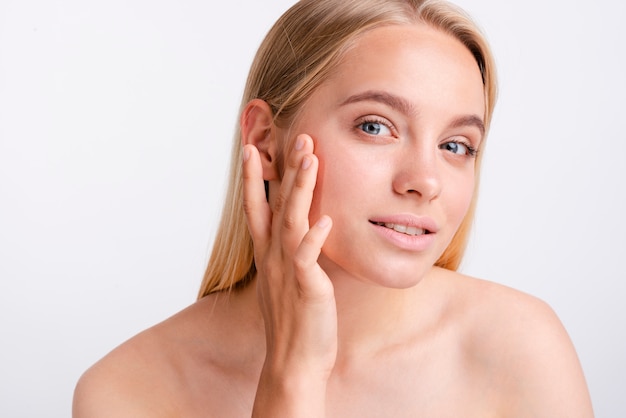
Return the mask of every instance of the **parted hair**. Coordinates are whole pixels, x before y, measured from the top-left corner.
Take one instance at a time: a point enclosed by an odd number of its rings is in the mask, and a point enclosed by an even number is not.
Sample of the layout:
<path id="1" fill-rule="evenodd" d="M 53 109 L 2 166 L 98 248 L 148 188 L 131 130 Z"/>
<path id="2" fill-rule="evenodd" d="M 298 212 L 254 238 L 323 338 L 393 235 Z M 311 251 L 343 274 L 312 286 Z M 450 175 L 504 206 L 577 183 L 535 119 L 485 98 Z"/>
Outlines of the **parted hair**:
<path id="1" fill-rule="evenodd" d="M 240 113 L 252 99 L 261 99 L 268 103 L 273 112 L 274 122 L 277 126 L 289 126 L 313 91 L 335 71 L 343 56 L 363 33 L 382 26 L 425 24 L 449 34 L 466 46 L 475 58 L 483 78 L 485 102 L 484 121 L 488 129 L 496 99 L 496 80 L 494 60 L 489 45 L 478 27 L 465 12 L 450 3 L 440 0 L 301 0 L 284 13 L 272 27 L 260 45 L 250 69 L 241 104 Z M 235 131 L 228 188 L 219 226 L 198 297 L 244 284 L 254 277 L 256 270 L 253 255 L 253 242 L 248 230 L 243 207 L 242 142 L 239 126 Z M 482 152 L 476 158 L 476 177 L 474 195 L 468 211 L 450 243 L 436 262 L 437 266 L 453 270 L 458 269 L 464 254 L 472 224 L 476 205 Z M 481 142 L 481 152 L 486 142 Z"/>

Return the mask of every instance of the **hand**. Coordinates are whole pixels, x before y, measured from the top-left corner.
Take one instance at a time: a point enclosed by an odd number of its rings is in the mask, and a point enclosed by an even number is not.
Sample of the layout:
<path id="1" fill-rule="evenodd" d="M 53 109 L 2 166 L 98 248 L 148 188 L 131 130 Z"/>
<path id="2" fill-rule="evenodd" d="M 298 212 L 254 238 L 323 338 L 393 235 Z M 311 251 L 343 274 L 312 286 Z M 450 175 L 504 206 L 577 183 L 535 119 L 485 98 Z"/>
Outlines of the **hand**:
<path id="1" fill-rule="evenodd" d="M 244 167 L 243 171 L 244 207 L 249 228 L 254 244 L 254 255 L 257 268 L 257 292 L 265 323 L 267 353 L 255 404 L 255 412 L 261 410 L 272 415 L 298 416 L 300 411 L 310 417 L 315 409 L 323 415 L 326 383 L 335 362 L 337 347 L 337 324 L 336 307 L 332 283 L 316 261 L 331 228 L 331 218 L 323 215 L 313 227 L 309 227 L 309 213 L 317 175 L 318 161 L 313 152 L 313 141 L 308 135 L 300 135 L 288 157 L 278 196 L 274 200 L 273 212 L 266 199 L 260 158 L 257 149 L 251 145 L 244 146 Z"/>

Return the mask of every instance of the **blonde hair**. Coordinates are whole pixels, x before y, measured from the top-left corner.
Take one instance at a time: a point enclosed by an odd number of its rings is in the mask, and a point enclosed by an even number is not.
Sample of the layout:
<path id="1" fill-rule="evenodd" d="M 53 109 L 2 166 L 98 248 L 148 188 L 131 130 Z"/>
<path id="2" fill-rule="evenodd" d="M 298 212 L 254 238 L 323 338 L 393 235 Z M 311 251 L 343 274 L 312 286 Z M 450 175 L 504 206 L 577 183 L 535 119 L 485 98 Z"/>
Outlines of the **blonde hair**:
<path id="1" fill-rule="evenodd" d="M 474 56 L 483 78 L 485 101 L 485 127 L 489 126 L 495 102 L 496 92 L 495 68 L 492 55 L 486 40 L 472 20 L 460 9 L 444 1 L 434 0 L 301 0 L 284 13 L 269 31 L 258 50 L 250 70 L 243 96 L 240 112 L 249 101 L 258 98 L 267 102 L 272 109 L 276 126 L 289 126 L 311 93 L 335 70 L 344 54 L 360 35 L 367 31 L 383 26 L 424 23 L 450 34 L 466 46 Z M 253 242 L 248 231 L 243 209 L 241 129 L 237 128 L 234 136 L 229 184 L 220 224 L 198 297 L 247 283 L 256 273 L 253 255 Z M 475 210 L 480 168 L 480 152 L 476 164 L 476 184 L 472 204 L 451 242 L 435 264 L 455 271 L 460 265 L 467 242 Z"/>

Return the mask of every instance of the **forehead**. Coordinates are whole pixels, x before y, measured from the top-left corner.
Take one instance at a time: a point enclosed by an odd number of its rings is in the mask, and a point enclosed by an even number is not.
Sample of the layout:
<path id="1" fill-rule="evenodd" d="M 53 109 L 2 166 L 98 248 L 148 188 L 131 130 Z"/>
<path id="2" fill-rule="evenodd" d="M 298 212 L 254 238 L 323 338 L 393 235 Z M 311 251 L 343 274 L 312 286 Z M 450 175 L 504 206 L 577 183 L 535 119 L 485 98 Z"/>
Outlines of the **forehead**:
<path id="1" fill-rule="evenodd" d="M 420 107 L 429 106 L 439 106 L 453 111 L 465 113 L 469 112 L 484 116 L 484 88 L 480 71 L 474 56 L 459 40 L 448 34 L 424 24 L 412 24 L 381 27 L 367 32 L 360 36 L 346 52 L 333 75 L 319 88 L 325 91 L 324 95 L 343 96 L 357 94 L 361 90 L 382 90 L 403 97 Z"/>

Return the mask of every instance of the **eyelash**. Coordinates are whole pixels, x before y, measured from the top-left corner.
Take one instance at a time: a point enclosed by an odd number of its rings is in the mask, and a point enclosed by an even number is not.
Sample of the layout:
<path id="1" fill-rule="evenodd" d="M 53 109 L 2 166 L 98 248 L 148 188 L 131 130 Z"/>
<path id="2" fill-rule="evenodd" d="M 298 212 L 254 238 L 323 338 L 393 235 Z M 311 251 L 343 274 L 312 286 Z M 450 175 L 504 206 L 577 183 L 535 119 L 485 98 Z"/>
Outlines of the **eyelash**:
<path id="1" fill-rule="evenodd" d="M 464 146 L 467 150 L 467 152 L 466 156 L 473 158 L 477 156 L 478 150 L 469 143 L 469 142 L 457 140 L 451 140 L 453 141 L 448 141 L 441 145 L 440 148 L 446 145 L 447 144 L 452 143 Z"/>
<path id="2" fill-rule="evenodd" d="M 367 116 L 361 119 L 360 119 L 356 127 L 360 132 L 369 136 L 379 136 L 377 135 L 368 133 L 363 129 L 364 125 L 369 124 L 379 124 L 385 126 L 395 137 L 395 130 L 391 123 L 389 123 L 386 119 L 374 116 Z M 448 141 L 441 145 L 440 148 L 447 144 L 452 143 L 464 146 L 467 151 L 466 156 L 471 158 L 475 158 L 479 151 L 474 147 L 467 141 L 455 140 L 451 140 L 453 141 Z"/>
<path id="3" fill-rule="evenodd" d="M 360 119 L 355 127 L 360 131 L 358 132 L 365 134 L 369 136 L 379 136 L 379 135 L 366 132 L 363 127 L 368 124 L 378 124 L 383 126 L 387 128 L 393 136 L 396 136 L 395 129 L 392 124 L 388 121 L 386 119 L 374 116 L 367 116 Z"/>

